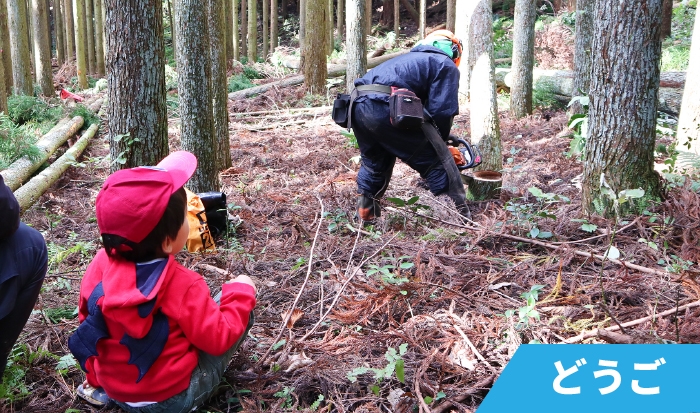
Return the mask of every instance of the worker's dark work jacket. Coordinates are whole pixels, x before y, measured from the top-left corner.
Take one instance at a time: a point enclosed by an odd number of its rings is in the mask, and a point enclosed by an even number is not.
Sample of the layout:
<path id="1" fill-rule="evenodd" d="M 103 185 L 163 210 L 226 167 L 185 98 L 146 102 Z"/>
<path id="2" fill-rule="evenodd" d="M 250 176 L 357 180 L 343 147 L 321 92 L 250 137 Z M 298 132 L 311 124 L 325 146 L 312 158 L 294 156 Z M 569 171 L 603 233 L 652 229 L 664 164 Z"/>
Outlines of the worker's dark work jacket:
<path id="1" fill-rule="evenodd" d="M 426 179 L 432 193 L 437 195 L 446 192 L 448 188 L 448 178 L 437 154 L 423 134 L 422 130 L 401 130 L 392 126 L 389 119 L 388 94 L 370 94 L 358 97 L 353 105 L 352 126 L 360 148 L 362 159 L 362 165 L 357 177 L 358 193 L 371 197 L 381 197 L 388 184 L 395 161 L 397 157 L 421 174 Z M 406 88 L 414 92 L 422 101 L 426 114 L 430 116 L 437 127 L 443 139 L 448 139 L 453 117 L 458 114 L 458 97 L 459 71 L 450 57 L 444 52 L 432 46 L 421 45 L 412 49 L 409 53 L 392 59 L 371 70 L 364 76 L 354 82 L 354 86 L 376 84 Z"/>

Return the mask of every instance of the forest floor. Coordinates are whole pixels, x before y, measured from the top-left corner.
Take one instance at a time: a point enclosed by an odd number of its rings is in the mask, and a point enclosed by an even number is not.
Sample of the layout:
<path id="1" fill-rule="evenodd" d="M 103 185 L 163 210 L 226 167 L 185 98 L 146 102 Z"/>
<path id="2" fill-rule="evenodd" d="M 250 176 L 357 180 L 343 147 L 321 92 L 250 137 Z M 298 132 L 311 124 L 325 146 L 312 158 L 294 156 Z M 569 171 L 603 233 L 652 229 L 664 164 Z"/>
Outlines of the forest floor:
<path id="1" fill-rule="evenodd" d="M 353 217 L 356 201 L 357 151 L 330 118 L 329 107 L 239 116 L 240 112 L 266 111 L 304 105 L 303 89 L 288 88 L 230 104 L 232 168 L 221 173 L 222 187 L 236 221 L 235 234 L 219 239 L 216 254 L 178 253 L 177 260 L 206 277 L 214 294 L 227 277 L 224 272 L 249 275 L 259 284 L 255 326 L 231 364 L 221 387 L 200 411 L 266 411 L 411 412 L 422 403 L 433 412 L 474 412 L 519 345 L 532 342 L 547 343 L 579 342 L 700 343 L 700 290 L 695 277 L 700 256 L 696 229 L 700 226 L 700 197 L 683 186 L 670 189 L 664 202 L 649 209 L 646 214 L 617 222 L 583 214 L 577 185 L 583 164 L 564 155 L 570 140 L 561 136 L 568 120 L 564 112 L 539 113 L 515 122 L 505 111 L 500 114 L 505 169 L 501 199 L 470 204 L 473 220 L 465 222 L 430 193 L 417 173 L 398 161 L 386 196 L 404 199 L 419 196 L 417 212 L 383 200 L 383 214 L 374 227 L 359 231 Z M 45 235 L 52 262 L 37 308 L 20 340 L 27 354 L 40 354 L 26 363 L 27 398 L 0 401 L 0 411 L 48 412 L 97 411 L 74 394 L 84 377 L 76 366 L 57 368 L 58 358 L 68 354 L 67 339 L 79 322 L 74 316 L 81 276 L 100 243 L 93 201 L 109 171 L 107 133 L 103 129 L 83 154 L 80 165 L 72 168 L 21 218 Z M 582 256 L 586 254 L 603 254 L 610 244 L 612 230 L 621 259 L 638 265 L 638 269 Z M 467 114 L 456 117 L 454 131 L 466 136 L 470 127 Z M 533 227 L 553 235 L 534 244 L 528 236 Z M 519 316 L 519 310 L 529 311 L 526 298 L 534 299 L 539 317 Z M 177 121 L 171 123 L 171 150 L 179 146 Z M 605 326 L 619 329 L 607 334 L 584 334 Z M 583 223 L 598 225 L 592 234 L 581 229 Z M 287 312 L 294 308 L 288 329 L 283 327 Z M 643 321 L 628 327 L 624 322 Z M 542 194 L 528 191 L 537 186 Z"/>

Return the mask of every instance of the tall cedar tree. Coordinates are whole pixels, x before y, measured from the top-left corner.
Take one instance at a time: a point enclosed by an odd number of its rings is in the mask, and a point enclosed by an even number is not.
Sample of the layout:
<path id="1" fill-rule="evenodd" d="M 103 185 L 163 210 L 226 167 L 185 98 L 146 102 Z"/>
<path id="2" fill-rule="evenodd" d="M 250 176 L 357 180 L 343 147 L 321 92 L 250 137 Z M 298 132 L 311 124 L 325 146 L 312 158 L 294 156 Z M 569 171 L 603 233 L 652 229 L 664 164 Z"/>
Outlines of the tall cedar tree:
<path id="1" fill-rule="evenodd" d="M 7 2 L 8 12 L 8 26 L 10 37 L 10 46 L 12 57 L 12 69 L 14 84 L 14 94 L 33 95 L 33 84 L 31 74 L 31 65 L 29 53 L 30 48 L 29 44 L 27 23 L 28 21 L 26 1 L 21 1 L 10 0 Z"/>
<path id="2" fill-rule="evenodd" d="M 217 144 L 213 128 L 213 112 L 210 83 L 211 73 L 211 62 L 209 58 L 209 40 L 207 7 L 202 7 L 200 0 L 175 0 L 175 21 L 177 36 L 177 51 L 178 92 L 180 104 L 182 149 L 192 152 L 198 158 L 198 166 L 193 177 L 189 180 L 188 188 L 194 192 L 202 192 L 215 191 L 219 189 L 215 153 Z"/>
<path id="3" fill-rule="evenodd" d="M 75 59 L 75 30 L 74 25 L 73 4 L 73 0 L 64 0 L 64 7 L 63 11 L 64 23 L 64 30 L 66 42 L 66 60 L 69 61 Z"/>
<path id="4" fill-rule="evenodd" d="M 492 0 L 461 0 L 456 7 L 456 19 L 459 25 L 468 25 L 470 35 L 466 42 L 465 46 L 468 50 L 460 65 L 465 65 L 470 74 L 469 80 L 471 143 L 479 147 L 482 153 L 482 164 L 475 170 L 483 170 L 500 171 L 502 167 L 502 147 L 498 114 L 495 73 L 492 20 Z M 481 200 L 499 197 L 501 182 L 496 182 L 475 180 L 468 185 L 467 200 Z"/>
<path id="5" fill-rule="evenodd" d="M 2 57 L 1 63 L 3 64 L 5 90 L 8 95 L 13 91 L 13 83 L 12 64 L 10 40 L 10 36 L 8 28 L 8 23 L 7 4 L 5 0 L 0 0 L 0 53 Z"/>
<path id="6" fill-rule="evenodd" d="M 165 62 L 163 37 L 161 0 L 106 0 L 105 5 L 105 21 L 107 37 L 107 53 L 106 60 L 108 91 L 108 124 L 111 158 L 113 162 L 111 166 L 112 171 L 143 165 L 154 165 L 168 154 L 167 129 L 167 116 L 164 66 Z M 121 156 L 127 159 L 123 165 L 116 161 Z M 139 15 L 138 20 L 132 17 Z M 122 29 L 129 26 L 129 30 Z"/>
<path id="7" fill-rule="evenodd" d="M 228 126 L 227 96 L 226 61 L 225 39 L 226 37 L 224 28 L 225 22 L 223 2 L 229 0 L 207 0 L 209 5 L 208 22 L 210 44 L 211 70 L 211 82 L 210 86 L 212 94 L 213 118 L 213 127 L 216 144 L 215 156 L 217 170 L 227 169 L 232 166 Z"/>
<path id="8" fill-rule="evenodd" d="M 54 91 L 51 61 L 50 36 L 48 21 L 47 9 L 45 0 L 32 0 L 32 25 L 34 30 L 32 38 L 34 43 L 34 62 L 35 74 L 37 82 L 41 89 L 41 93 L 47 97 L 54 97 Z"/>
<path id="9" fill-rule="evenodd" d="M 654 170 L 654 153 L 660 68 L 661 43 L 660 39 L 661 7 L 662 0 L 647 0 L 644 8 L 633 2 L 596 1 L 590 90 L 589 135 L 586 144 L 583 177 L 582 202 L 585 212 L 611 216 L 617 213 L 623 216 L 629 213 L 640 212 L 650 202 L 661 199 L 660 177 Z M 645 192 L 644 199 L 621 204 L 619 211 L 615 211 L 614 203 L 604 192 L 603 179 L 616 195 L 621 191 L 642 188 Z"/>
<path id="10" fill-rule="evenodd" d="M 103 9 L 102 0 L 93 0 L 95 35 L 95 48 L 96 70 L 97 74 L 101 76 L 105 75 L 104 31 Z"/>
<path id="11" fill-rule="evenodd" d="M 685 85 L 677 130 L 677 142 L 685 148 L 689 144 L 689 149 L 700 156 L 700 17 L 700 13 L 696 13 L 695 18 L 689 61 Z"/>
<path id="12" fill-rule="evenodd" d="M 365 33 L 365 8 L 363 0 L 346 0 L 347 7 L 346 10 L 346 51 L 347 69 L 346 74 L 346 89 L 349 94 L 354 88 L 354 80 L 364 75 L 367 70 L 367 63 Z"/>
<path id="13" fill-rule="evenodd" d="M 575 40 L 574 69 L 574 78 L 572 96 L 588 96 L 590 85 L 591 55 L 591 47 L 594 30 L 594 14 L 595 0 L 577 0 L 576 7 Z M 571 105 L 571 113 L 582 113 L 584 108 L 577 102 Z"/>
<path id="14" fill-rule="evenodd" d="M 248 51 L 247 55 L 249 64 L 255 63 L 257 59 L 257 0 L 248 0 L 248 28 L 247 32 L 248 36 Z"/>
<path id="15" fill-rule="evenodd" d="M 86 35 L 87 65 L 89 75 L 96 73 L 96 65 L 95 43 L 94 22 L 93 15 L 94 11 L 93 4 L 93 0 L 85 0 Z"/>
<path id="16" fill-rule="evenodd" d="M 515 0 L 512 71 L 513 76 L 510 100 L 510 108 L 512 115 L 516 118 L 521 118 L 532 113 L 533 72 L 534 58 L 534 38 L 536 15 L 535 0 Z"/>
<path id="17" fill-rule="evenodd" d="M 81 89 L 87 89 L 89 86 L 87 78 L 87 59 L 86 23 L 85 10 L 85 0 L 73 0 L 73 4 L 75 21 L 76 56 L 78 81 Z"/>
<path id="18" fill-rule="evenodd" d="M 303 60 L 303 68 L 305 83 L 308 92 L 316 94 L 320 94 L 325 92 L 325 88 L 327 72 L 326 53 L 326 38 L 327 34 L 326 25 L 326 21 L 327 5 L 326 0 L 306 0 L 306 24 L 307 26 L 302 56 Z"/>
<path id="19" fill-rule="evenodd" d="M 53 20 L 54 30 L 56 41 L 56 49 L 57 63 L 59 67 L 63 65 L 65 61 L 65 35 L 63 27 L 63 23 L 62 0 L 52 0 L 53 14 Z"/>

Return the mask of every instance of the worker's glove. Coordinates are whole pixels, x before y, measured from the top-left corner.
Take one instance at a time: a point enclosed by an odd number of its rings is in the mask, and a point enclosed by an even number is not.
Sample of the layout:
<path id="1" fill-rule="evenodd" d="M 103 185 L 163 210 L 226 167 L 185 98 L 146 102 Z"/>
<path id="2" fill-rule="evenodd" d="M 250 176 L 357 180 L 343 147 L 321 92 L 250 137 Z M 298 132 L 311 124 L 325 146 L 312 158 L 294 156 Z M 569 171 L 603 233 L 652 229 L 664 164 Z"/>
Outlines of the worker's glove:
<path id="1" fill-rule="evenodd" d="M 466 161 L 463 156 L 459 149 L 453 146 L 448 146 L 448 150 L 449 150 L 452 156 L 454 161 L 457 166 L 461 166 L 466 165 Z"/>

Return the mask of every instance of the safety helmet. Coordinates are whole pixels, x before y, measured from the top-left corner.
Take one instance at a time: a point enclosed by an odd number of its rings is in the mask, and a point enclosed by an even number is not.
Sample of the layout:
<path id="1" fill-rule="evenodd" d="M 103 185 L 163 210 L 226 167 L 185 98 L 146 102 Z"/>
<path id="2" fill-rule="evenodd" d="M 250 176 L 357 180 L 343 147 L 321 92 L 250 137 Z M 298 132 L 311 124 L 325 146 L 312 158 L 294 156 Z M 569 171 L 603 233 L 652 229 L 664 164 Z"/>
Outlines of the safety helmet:
<path id="1" fill-rule="evenodd" d="M 463 47 L 461 40 L 456 37 L 451 31 L 442 29 L 431 32 L 426 37 L 422 43 L 430 44 L 434 41 L 444 40 L 446 39 L 451 41 L 451 50 L 452 54 L 451 58 L 458 67 L 461 59 Z"/>

